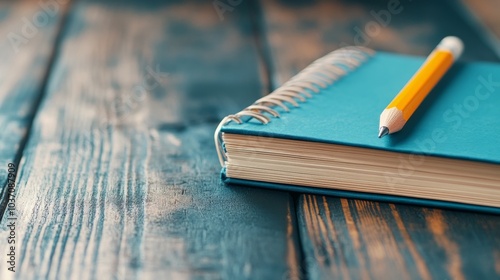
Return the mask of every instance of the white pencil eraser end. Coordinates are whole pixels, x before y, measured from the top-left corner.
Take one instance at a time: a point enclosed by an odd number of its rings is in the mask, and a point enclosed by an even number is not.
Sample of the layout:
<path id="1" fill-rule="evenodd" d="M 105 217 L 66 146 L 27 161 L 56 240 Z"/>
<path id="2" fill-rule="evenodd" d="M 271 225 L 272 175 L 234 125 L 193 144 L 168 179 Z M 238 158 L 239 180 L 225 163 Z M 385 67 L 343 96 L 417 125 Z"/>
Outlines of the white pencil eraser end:
<path id="1" fill-rule="evenodd" d="M 443 38 L 437 47 L 437 49 L 450 51 L 452 53 L 455 60 L 459 58 L 463 51 L 464 46 L 462 40 L 457 37 L 453 36 L 446 36 L 448 37 Z"/>

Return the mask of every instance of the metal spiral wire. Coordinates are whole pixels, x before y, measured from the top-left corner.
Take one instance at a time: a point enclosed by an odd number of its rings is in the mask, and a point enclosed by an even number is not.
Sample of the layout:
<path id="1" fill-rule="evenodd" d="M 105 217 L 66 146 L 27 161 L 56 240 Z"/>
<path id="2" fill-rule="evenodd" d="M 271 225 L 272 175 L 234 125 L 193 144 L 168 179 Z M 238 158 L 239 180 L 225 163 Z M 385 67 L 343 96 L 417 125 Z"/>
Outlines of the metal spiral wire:
<path id="1" fill-rule="evenodd" d="M 268 95 L 259 99 L 252 104 L 241 111 L 235 114 L 227 116 L 221 121 L 216 130 L 214 136 L 214 140 L 220 163 L 223 167 L 227 158 L 223 150 L 221 130 L 222 126 L 232 121 L 240 124 L 254 118 L 263 124 L 270 123 L 272 118 L 280 118 L 280 113 L 274 109 L 281 108 L 286 112 L 290 112 L 291 107 L 299 107 L 299 102 L 305 102 L 315 94 L 317 94 L 357 67 L 374 54 L 373 50 L 363 47 L 353 46 L 355 47 L 347 47 L 336 50 L 316 60 L 280 87 Z"/>

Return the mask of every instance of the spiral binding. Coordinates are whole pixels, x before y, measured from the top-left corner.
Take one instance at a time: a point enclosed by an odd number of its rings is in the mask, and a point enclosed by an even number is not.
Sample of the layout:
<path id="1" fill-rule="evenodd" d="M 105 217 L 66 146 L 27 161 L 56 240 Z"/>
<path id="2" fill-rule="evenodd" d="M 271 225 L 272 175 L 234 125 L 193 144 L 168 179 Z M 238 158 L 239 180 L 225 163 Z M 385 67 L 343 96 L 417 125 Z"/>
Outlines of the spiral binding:
<path id="1" fill-rule="evenodd" d="M 214 139 L 217 152 L 221 166 L 223 166 L 227 158 L 223 147 L 221 131 L 222 126 L 232 121 L 240 124 L 253 118 L 264 124 L 270 123 L 271 118 L 280 118 L 280 113 L 273 109 L 278 106 L 286 112 L 290 111 L 290 104 L 294 107 L 299 107 L 299 102 L 304 102 L 335 82 L 337 80 L 356 68 L 363 62 L 375 53 L 373 50 L 363 47 L 355 46 L 338 49 L 315 61 L 292 78 L 280 87 L 268 95 L 259 99 L 250 106 L 235 114 L 226 116 L 220 123 L 217 128 L 214 135 Z"/>

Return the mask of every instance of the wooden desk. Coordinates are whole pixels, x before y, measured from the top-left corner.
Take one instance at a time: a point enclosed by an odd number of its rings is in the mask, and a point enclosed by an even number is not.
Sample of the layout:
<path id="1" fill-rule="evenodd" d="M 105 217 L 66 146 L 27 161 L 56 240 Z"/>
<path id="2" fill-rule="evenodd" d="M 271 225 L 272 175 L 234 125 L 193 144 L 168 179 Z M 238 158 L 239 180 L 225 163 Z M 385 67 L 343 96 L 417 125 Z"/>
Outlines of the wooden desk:
<path id="1" fill-rule="evenodd" d="M 344 44 L 365 43 L 376 49 L 420 55 L 425 55 L 446 35 L 458 35 L 466 41 L 465 60 L 499 61 L 498 22 L 491 10 L 499 7 L 498 2 L 487 0 L 459 3 L 444 1 L 402 1 L 387 14 L 389 1 L 259 1 L 244 1 L 232 7 L 227 1 L 70 1 L 46 1 L 0 2 L 0 126 L 0 171 L 3 217 L 0 229 L 0 279 L 341 279 L 494 279 L 500 277 L 500 217 L 481 214 L 235 187 L 225 187 L 219 180 L 219 166 L 212 141 L 213 131 L 221 118 L 244 107 L 282 83 L 313 60 Z M 18 167 L 15 191 L 15 210 L 11 211 L 8 204 L 8 162 Z M 15 222 L 15 274 L 9 271 L 8 257 L 11 220 Z M 369 36 L 358 35 L 370 23 L 373 29 Z"/>

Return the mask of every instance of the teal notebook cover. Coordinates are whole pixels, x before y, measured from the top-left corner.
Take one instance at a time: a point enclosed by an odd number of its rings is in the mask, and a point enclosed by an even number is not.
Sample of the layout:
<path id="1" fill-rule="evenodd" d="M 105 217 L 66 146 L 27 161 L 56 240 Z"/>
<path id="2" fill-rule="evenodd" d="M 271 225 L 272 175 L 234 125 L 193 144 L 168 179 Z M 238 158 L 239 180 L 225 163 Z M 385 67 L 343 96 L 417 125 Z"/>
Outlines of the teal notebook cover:
<path id="1" fill-rule="evenodd" d="M 455 63 L 424 101 L 400 132 L 381 139 L 377 138 L 379 119 L 380 114 L 422 64 L 425 58 L 378 52 L 356 69 L 296 108 L 292 108 L 288 113 L 275 108 L 281 114 L 281 118 L 273 118 L 269 124 L 264 125 L 254 120 L 239 124 L 231 122 L 222 127 L 221 132 L 340 144 L 414 154 L 420 154 L 478 161 L 500 164 L 500 65 L 491 63 Z"/>

